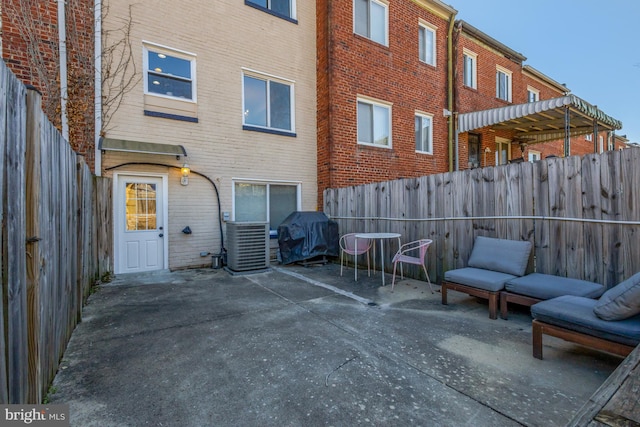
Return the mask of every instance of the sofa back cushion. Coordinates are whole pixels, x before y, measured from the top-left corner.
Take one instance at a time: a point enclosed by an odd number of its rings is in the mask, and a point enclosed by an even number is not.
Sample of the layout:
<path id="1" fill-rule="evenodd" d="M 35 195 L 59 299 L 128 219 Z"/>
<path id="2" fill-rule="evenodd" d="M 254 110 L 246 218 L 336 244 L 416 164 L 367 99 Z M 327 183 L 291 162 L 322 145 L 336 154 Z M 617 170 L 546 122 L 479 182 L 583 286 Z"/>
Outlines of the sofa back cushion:
<path id="1" fill-rule="evenodd" d="M 626 319 L 640 313 L 640 272 L 605 292 L 594 307 L 594 313 L 603 320 L 608 320 L 613 321 Z"/>
<path id="2" fill-rule="evenodd" d="M 517 276 L 521 276 L 525 273 L 532 247 L 531 242 L 527 241 L 519 241 L 478 236 L 475 241 L 468 263 L 469 267 L 485 269 L 510 274 Z"/>

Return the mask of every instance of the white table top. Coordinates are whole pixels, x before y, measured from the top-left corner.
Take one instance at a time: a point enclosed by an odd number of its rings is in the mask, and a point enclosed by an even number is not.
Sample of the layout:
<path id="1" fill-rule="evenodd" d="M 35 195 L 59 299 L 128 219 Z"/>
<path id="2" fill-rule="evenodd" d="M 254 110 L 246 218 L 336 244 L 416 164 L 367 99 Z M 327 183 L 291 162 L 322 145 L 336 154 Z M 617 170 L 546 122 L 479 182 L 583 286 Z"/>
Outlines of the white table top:
<path id="1" fill-rule="evenodd" d="M 360 233 L 356 234 L 355 238 L 376 239 L 397 238 L 398 238 L 402 235 L 398 233 L 391 233 L 382 232 L 378 233 Z"/>

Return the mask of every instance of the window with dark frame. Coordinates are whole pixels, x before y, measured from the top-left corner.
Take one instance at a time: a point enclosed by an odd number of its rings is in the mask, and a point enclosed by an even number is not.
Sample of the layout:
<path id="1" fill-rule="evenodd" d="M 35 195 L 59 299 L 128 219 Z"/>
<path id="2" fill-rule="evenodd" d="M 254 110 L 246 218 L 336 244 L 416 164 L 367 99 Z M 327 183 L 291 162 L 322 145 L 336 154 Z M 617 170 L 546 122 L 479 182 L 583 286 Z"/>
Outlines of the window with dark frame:
<path id="1" fill-rule="evenodd" d="M 274 15 L 286 18 L 289 20 L 295 20 L 294 3 L 292 3 L 296 0 L 245 0 L 245 4 L 252 6 L 258 9 L 261 9 Z"/>

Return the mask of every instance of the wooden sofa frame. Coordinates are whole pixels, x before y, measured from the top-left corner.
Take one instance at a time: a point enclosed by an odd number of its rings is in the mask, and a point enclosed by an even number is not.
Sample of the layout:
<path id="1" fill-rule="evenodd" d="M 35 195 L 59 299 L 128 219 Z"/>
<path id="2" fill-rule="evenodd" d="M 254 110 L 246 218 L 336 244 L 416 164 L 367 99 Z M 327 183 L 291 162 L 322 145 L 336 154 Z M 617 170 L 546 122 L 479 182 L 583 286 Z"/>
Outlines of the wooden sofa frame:
<path id="1" fill-rule="evenodd" d="M 543 360 L 543 335 L 548 335 L 591 348 L 625 357 L 633 351 L 634 346 L 619 343 L 557 326 L 534 319 L 532 322 L 532 333 L 533 357 L 539 359 Z"/>
<path id="2" fill-rule="evenodd" d="M 464 293 L 485 299 L 489 300 L 489 317 L 494 320 L 497 318 L 498 306 L 500 295 L 500 291 L 494 292 L 465 285 L 453 282 L 443 281 L 441 285 L 441 297 L 443 305 L 447 305 L 447 291 L 452 290 Z"/>
<path id="3" fill-rule="evenodd" d="M 530 307 L 535 304 L 544 300 L 524 295 L 517 294 L 506 291 L 500 291 L 499 301 L 500 307 L 500 314 L 501 318 L 506 320 L 508 317 L 508 302 Z"/>

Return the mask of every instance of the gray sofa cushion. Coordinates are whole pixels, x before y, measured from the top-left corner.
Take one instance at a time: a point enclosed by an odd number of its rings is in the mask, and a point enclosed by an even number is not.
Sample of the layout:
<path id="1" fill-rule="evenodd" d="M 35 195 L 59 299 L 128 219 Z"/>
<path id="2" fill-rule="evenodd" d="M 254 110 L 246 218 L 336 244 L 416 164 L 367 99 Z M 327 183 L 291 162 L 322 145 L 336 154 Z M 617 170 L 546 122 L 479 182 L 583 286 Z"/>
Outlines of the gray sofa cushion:
<path id="1" fill-rule="evenodd" d="M 581 296 L 589 298 L 598 298 L 604 293 L 606 289 L 604 285 L 588 281 L 538 273 L 533 273 L 528 275 L 516 278 L 509 281 L 505 284 L 505 289 L 510 292 L 543 300 L 549 299 L 564 295 L 568 295 Z"/>
<path id="2" fill-rule="evenodd" d="M 605 321 L 595 315 L 594 308 L 598 300 L 576 296 L 566 295 L 537 303 L 530 307 L 533 318 L 574 331 L 620 343 L 634 346 L 640 343 L 640 314 L 625 320 L 617 321 Z"/>
<path id="3" fill-rule="evenodd" d="M 594 311 L 597 316 L 604 320 L 622 320 L 640 314 L 640 272 L 605 292 L 595 306 Z"/>
<path id="4" fill-rule="evenodd" d="M 489 291 L 496 292 L 503 289 L 506 282 L 517 277 L 513 275 L 500 272 L 469 267 L 458 269 L 450 270 L 445 273 L 445 281 L 453 282 Z"/>
<path id="5" fill-rule="evenodd" d="M 519 241 L 504 239 L 500 239 L 478 236 L 475 241 L 468 263 L 468 267 L 490 270 L 518 276 L 522 276 L 526 269 L 531 251 L 531 242 L 527 241 Z"/>

